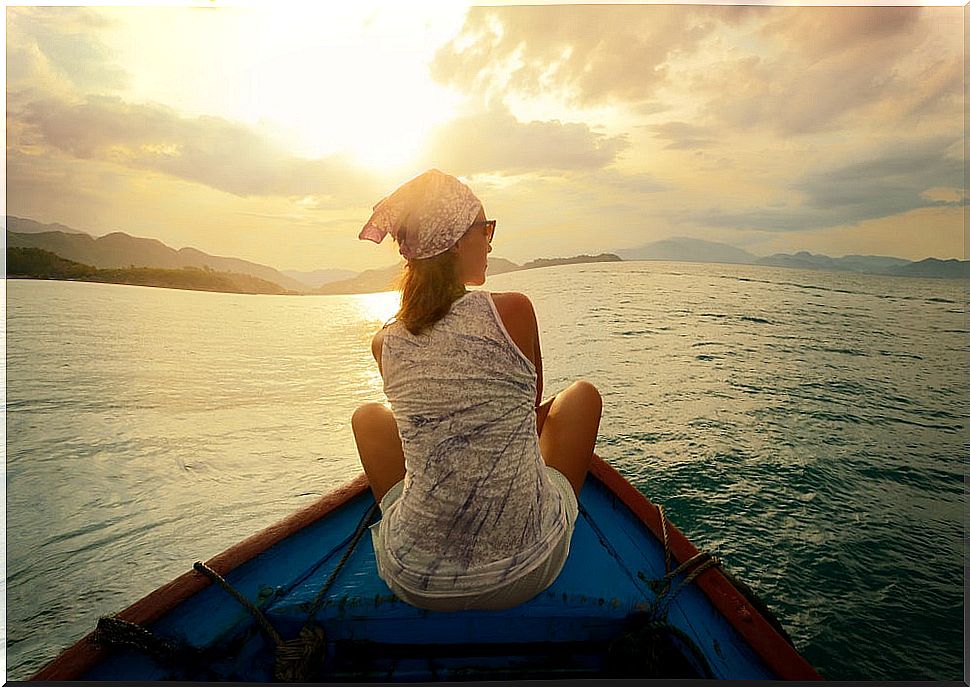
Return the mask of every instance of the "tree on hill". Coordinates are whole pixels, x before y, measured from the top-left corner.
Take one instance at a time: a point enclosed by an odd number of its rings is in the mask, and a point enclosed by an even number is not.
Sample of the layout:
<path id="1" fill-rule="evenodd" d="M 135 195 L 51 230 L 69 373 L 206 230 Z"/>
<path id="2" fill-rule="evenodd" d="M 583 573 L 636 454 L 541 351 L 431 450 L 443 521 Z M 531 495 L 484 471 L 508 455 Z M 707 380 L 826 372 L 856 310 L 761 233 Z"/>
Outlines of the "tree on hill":
<path id="1" fill-rule="evenodd" d="M 56 279 L 81 279 L 95 275 L 99 270 L 94 267 L 67 260 L 49 251 L 37 248 L 21 248 L 13 247 L 7 249 L 7 267 L 6 271 L 8 276 L 27 276 L 35 278 Z"/>
<path id="2" fill-rule="evenodd" d="M 49 251 L 37 248 L 9 247 L 7 255 L 7 276 L 123 284 L 218 292 L 257 294 L 290 294 L 294 293 L 272 282 L 247 274 L 228 272 L 218 272 L 207 266 L 201 268 L 189 267 L 174 269 L 131 266 L 127 268 L 103 269 L 67 260 Z"/>

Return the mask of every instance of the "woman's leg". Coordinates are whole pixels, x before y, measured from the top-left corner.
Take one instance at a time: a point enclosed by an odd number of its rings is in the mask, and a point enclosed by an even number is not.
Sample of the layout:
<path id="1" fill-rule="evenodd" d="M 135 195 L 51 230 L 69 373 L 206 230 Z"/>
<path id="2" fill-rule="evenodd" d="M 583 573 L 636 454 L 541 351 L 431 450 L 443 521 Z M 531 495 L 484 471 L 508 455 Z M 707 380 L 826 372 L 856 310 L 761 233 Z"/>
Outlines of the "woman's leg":
<path id="1" fill-rule="evenodd" d="M 596 387 L 586 381 L 577 381 L 539 408 L 539 444 L 541 453 L 546 464 L 557 469 L 567 477 L 577 496 L 586 477 L 594 448 L 602 411 L 602 400 Z"/>
<path id="2" fill-rule="evenodd" d="M 404 457 L 400 438 L 395 420 L 390 410 L 380 403 L 367 403 L 357 409 L 352 418 L 352 426 L 360 459 L 375 498 L 379 502 L 391 487 L 403 478 L 405 473 Z"/>

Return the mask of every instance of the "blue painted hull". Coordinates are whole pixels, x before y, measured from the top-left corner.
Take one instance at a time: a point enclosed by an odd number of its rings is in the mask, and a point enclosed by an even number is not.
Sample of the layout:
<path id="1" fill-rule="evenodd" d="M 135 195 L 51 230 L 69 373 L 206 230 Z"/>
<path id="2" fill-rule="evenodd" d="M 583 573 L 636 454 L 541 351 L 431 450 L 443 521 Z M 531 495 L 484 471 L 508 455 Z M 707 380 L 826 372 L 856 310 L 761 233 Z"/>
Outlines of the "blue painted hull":
<path id="1" fill-rule="evenodd" d="M 366 534 L 340 571 L 316 617 L 327 633 L 327 660 L 315 680 L 422 681 L 616 675 L 617 639 L 626 634 L 637 644 L 644 637 L 630 634 L 643 626 L 664 572 L 664 547 L 638 514 L 629 508 L 603 480 L 591 475 L 581 493 L 581 510 L 567 563 L 553 586 L 526 604 L 504 611 L 428 612 L 400 603 L 377 575 L 370 537 Z M 135 650 L 116 649 L 73 678 L 87 680 L 144 680 L 195 679 L 273 682 L 273 645 L 257 628 L 250 613 L 215 585 L 209 585 L 180 603 L 148 627 L 154 634 L 209 651 L 204 667 L 164 665 Z M 318 592 L 346 550 L 353 532 L 373 501 L 368 491 L 349 498 L 339 507 L 231 570 L 225 577 L 232 586 L 258 605 L 283 638 L 296 637 Z M 621 675 L 703 677 L 730 679 L 775 679 L 787 677 L 771 666 L 695 582 L 684 587 L 670 606 L 666 621 L 678 630 L 668 646 L 681 649 L 679 660 L 658 667 L 647 646 L 642 656 L 627 657 Z"/>

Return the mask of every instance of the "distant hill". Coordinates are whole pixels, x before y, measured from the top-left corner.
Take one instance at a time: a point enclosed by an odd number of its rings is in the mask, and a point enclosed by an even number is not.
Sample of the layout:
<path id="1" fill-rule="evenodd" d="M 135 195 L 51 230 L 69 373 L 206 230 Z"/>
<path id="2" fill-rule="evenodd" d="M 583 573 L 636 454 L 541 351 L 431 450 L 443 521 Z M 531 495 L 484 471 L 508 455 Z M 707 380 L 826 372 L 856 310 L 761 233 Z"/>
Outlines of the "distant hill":
<path id="1" fill-rule="evenodd" d="M 806 269 L 818 269 L 834 271 L 843 271 L 874 274 L 885 274 L 888 270 L 911 263 L 910 261 L 899 258 L 880 256 L 866 256 L 852 255 L 839 258 L 834 258 L 824 255 L 802 251 L 793 255 L 785 254 L 778 254 L 756 259 L 755 264 Z"/>
<path id="2" fill-rule="evenodd" d="M 486 272 L 487 276 L 491 276 L 523 269 L 517 264 L 504 258 L 492 257 L 488 257 L 488 267 Z"/>
<path id="3" fill-rule="evenodd" d="M 754 263 L 757 257 L 746 251 L 726 244 L 684 237 L 674 237 L 653 242 L 634 248 L 615 251 L 617 255 L 624 260 L 662 260 L 666 261 L 744 264 Z"/>
<path id="4" fill-rule="evenodd" d="M 785 254 L 777 254 L 758 259 L 755 264 L 806 269 L 813 269 L 893 276 L 906 276 L 930 278 L 970 278 L 970 261 L 963 261 L 955 259 L 943 260 L 930 258 L 915 262 L 899 258 L 883 256 L 865 256 L 853 255 L 836 258 L 802 251 L 793 255 Z"/>
<path id="5" fill-rule="evenodd" d="M 312 292 L 319 294 L 353 294 L 377 292 L 391 290 L 397 288 L 397 282 L 404 268 L 404 260 L 396 264 L 383 268 L 367 270 L 352 278 L 328 283 Z M 494 275 L 519 269 L 518 265 L 506 259 L 489 257 L 487 275 Z"/>
<path id="6" fill-rule="evenodd" d="M 921 261 L 906 264 L 890 268 L 886 273 L 899 276 L 942 278 L 970 278 L 970 261 L 953 259 L 941 260 L 934 258 L 928 258 Z"/>
<path id="7" fill-rule="evenodd" d="M 18 233 L 40 233 L 52 231 L 60 231 L 65 233 L 82 234 L 86 233 L 58 223 L 48 224 L 43 224 L 33 220 L 6 215 L 6 230 Z"/>
<path id="8" fill-rule="evenodd" d="M 885 256 L 861 255 L 849 255 L 843 257 L 834 259 L 843 267 L 859 272 L 876 273 L 899 266 L 908 264 L 912 261 L 900 258 Z"/>
<path id="9" fill-rule="evenodd" d="M 14 278 L 48 279 L 122 284 L 205 291 L 252 294 L 293 294 L 277 284 L 246 274 L 215 271 L 207 268 L 185 267 L 176 269 L 141 267 L 103 269 L 65 259 L 49 251 L 37 248 L 7 247 L 7 277 Z"/>
<path id="10" fill-rule="evenodd" d="M 351 279 L 328 283 L 312 292 L 319 294 L 354 294 L 384 291 L 396 288 L 397 281 L 404 267 L 403 261 L 395 265 L 380 269 L 368 270 Z M 602 254 L 595 256 L 582 255 L 568 258 L 537 259 L 521 266 L 504 258 L 489 257 L 487 275 L 490 276 L 510 272 L 556 265 L 614 261 L 620 261 L 619 257 L 613 254 Z"/>
<path id="11" fill-rule="evenodd" d="M 895 257 L 867 255 L 851 255 L 835 258 L 803 251 L 792 254 L 781 253 L 763 257 L 759 257 L 736 247 L 726 244 L 682 237 L 654 241 L 636 248 L 616 251 L 623 260 L 661 260 L 683 262 L 710 262 L 734 264 L 750 264 L 812 270 L 821 270 L 895 276 L 913 276 L 939 278 L 967 278 L 970 262 L 957 260 L 940 260 L 931 258 L 917 262 Z"/>
<path id="12" fill-rule="evenodd" d="M 282 274 L 303 284 L 307 287 L 314 289 L 329 283 L 336 281 L 347 280 L 355 277 L 358 273 L 350 270 L 338 269 L 319 269 L 312 271 L 282 270 Z"/>
<path id="13" fill-rule="evenodd" d="M 317 294 L 350 294 L 371 293 L 391 290 L 395 288 L 404 264 L 403 262 L 383 268 L 367 270 L 352 278 L 327 283 L 311 292 Z"/>
<path id="14" fill-rule="evenodd" d="M 604 253 L 595 256 L 583 255 L 566 258 L 541 258 L 526 263 L 519 268 L 523 270 L 562 265 L 621 261 L 620 257 L 611 253 Z"/>
<path id="15" fill-rule="evenodd" d="M 7 247 L 37 248 L 49 251 L 65 259 L 100 268 L 148 267 L 174 269 L 185 267 L 208 268 L 212 270 L 245 274 L 278 284 L 286 290 L 305 292 L 309 290 L 305 285 L 270 267 L 236 258 L 213 256 L 193 248 L 172 249 L 156 239 L 134 237 L 122 232 L 115 232 L 95 239 L 88 234 L 59 231 L 48 231 L 33 233 L 19 233 L 7 229 Z"/>

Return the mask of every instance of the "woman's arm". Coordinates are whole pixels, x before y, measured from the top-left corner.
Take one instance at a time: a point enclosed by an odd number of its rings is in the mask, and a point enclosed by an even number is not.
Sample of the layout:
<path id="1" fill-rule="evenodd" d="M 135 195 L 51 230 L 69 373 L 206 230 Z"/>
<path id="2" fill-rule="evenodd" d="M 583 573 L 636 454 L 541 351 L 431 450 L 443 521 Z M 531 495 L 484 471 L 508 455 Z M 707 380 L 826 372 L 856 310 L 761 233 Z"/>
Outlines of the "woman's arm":
<path id="1" fill-rule="evenodd" d="M 379 372 L 383 375 L 381 360 L 382 346 L 384 338 L 384 329 L 381 329 L 372 339 L 371 347 L 372 353 L 378 366 Z"/>
<path id="2" fill-rule="evenodd" d="M 533 305 L 528 297 L 523 294 L 515 292 L 493 293 L 492 297 L 504 325 L 513 341 L 520 350 L 535 366 L 537 393 L 535 403 L 537 411 L 537 423 L 540 427 L 548 410 L 548 405 L 542 410 L 543 377 L 542 360 L 537 321 Z"/>

